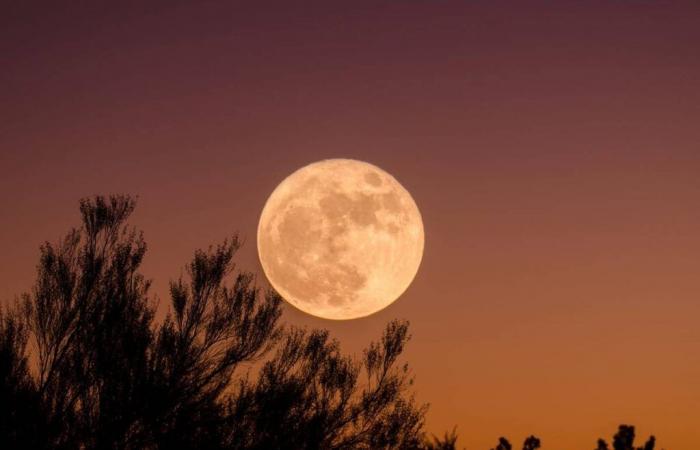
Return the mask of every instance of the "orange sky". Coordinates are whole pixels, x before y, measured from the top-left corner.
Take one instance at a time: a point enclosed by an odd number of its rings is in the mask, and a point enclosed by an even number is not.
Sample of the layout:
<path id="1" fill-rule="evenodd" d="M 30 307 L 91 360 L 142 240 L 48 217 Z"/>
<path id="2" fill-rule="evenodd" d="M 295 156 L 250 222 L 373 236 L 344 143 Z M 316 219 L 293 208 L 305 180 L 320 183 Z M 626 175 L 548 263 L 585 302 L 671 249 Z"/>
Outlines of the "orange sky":
<path id="1" fill-rule="evenodd" d="M 700 3 L 650 1 L 466 2 L 395 1 L 258 4 L 258 9 L 233 6 L 228 2 L 180 2 L 178 7 L 77 6 L 63 9 L 6 9 L 0 19 L 0 243 L 0 299 L 8 300 L 30 287 L 40 242 L 56 239 L 78 221 L 77 199 L 97 193 L 128 192 L 141 197 L 133 223 L 144 230 L 150 249 L 143 271 L 154 279 L 154 292 L 165 302 L 168 279 L 178 276 L 195 248 L 216 243 L 237 230 L 248 240 L 239 257 L 240 266 L 262 274 L 256 255 L 254 230 L 265 199 L 283 177 L 309 162 L 336 156 L 368 160 L 393 174 L 413 194 L 426 222 L 426 252 L 416 280 L 399 302 L 369 318 L 346 322 L 324 321 L 286 307 L 285 321 L 329 328 L 347 350 L 357 352 L 394 317 L 410 319 L 414 338 L 406 355 L 414 370 L 418 400 L 431 402 L 428 430 L 439 432 L 457 425 L 462 446 L 486 450 L 503 434 L 518 444 L 532 432 L 550 449 L 587 450 L 599 436 L 609 437 L 620 422 L 636 424 L 641 435 L 657 434 L 661 446 L 670 450 L 700 449 L 700 68 Z"/>

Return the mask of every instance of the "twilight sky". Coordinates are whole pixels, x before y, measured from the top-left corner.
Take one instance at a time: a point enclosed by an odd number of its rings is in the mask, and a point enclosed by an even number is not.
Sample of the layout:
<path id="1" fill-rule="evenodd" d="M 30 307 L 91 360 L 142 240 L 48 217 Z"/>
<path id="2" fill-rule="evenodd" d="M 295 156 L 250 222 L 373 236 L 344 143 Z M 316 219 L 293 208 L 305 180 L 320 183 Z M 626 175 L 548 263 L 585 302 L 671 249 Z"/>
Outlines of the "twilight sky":
<path id="1" fill-rule="evenodd" d="M 195 248 L 217 243 L 238 230 L 247 241 L 238 258 L 240 267 L 262 274 L 254 245 L 258 217 L 268 195 L 285 176 L 305 164 L 332 156 L 365 160 L 390 172 L 411 192 L 423 214 L 427 248 L 416 280 L 393 306 L 365 319 L 338 323 L 314 318 L 287 306 L 283 319 L 290 323 L 329 328 L 347 351 L 358 352 L 394 317 L 411 320 L 413 339 L 405 356 L 415 371 L 418 400 L 431 402 L 427 429 L 438 433 L 457 425 L 461 444 L 471 449 L 489 448 L 502 433 L 518 443 L 528 434 L 538 434 L 547 448 L 592 449 L 598 436 L 609 436 L 619 423 L 635 423 L 641 435 L 658 434 L 662 447 L 678 450 L 700 448 L 700 95 L 700 3 L 693 1 L 410 1 L 254 2 L 255 8 L 234 2 L 118 2 L 120 6 L 70 1 L 71 6 L 4 6 L 0 18 L 0 297 L 5 302 L 31 287 L 40 242 L 57 239 L 78 222 L 77 199 L 94 194 L 132 193 L 141 199 L 132 223 L 143 230 L 150 247 L 143 272 L 154 279 L 154 292 L 166 306 L 168 280 L 179 275 Z"/>

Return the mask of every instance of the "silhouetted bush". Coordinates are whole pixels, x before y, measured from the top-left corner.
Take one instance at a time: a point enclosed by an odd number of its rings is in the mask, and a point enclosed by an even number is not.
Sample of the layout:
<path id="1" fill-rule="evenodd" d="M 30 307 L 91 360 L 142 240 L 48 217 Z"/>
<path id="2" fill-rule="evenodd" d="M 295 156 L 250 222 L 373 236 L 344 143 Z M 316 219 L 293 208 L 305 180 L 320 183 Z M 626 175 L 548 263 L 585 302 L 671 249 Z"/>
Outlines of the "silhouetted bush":
<path id="1" fill-rule="evenodd" d="M 642 447 L 634 447 L 635 434 L 635 430 L 634 426 L 626 425 L 620 425 L 618 430 L 613 439 L 613 450 L 654 450 L 655 446 L 655 437 L 651 435 Z M 599 439 L 598 442 L 597 450 L 609 450 L 608 444 L 603 439 Z"/>
<path id="2" fill-rule="evenodd" d="M 539 449 L 541 444 L 539 439 L 534 436 L 530 436 L 524 441 L 523 446 L 523 450 L 535 450 Z"/>
<path id="3" fill-rule="evenodd" d="M 455 429 L 451 432 L 445 432 L 443 438 L 439 438 L 435 436 L 429 439 L 425 439 L 423 445 L 423 450 L 456 450 L 456 443 L 458 436 Z"/>
<path id="4" fill-rule="evenodd" d="M 142 235 L 125 225 L 136 204 L 127 196 L 81 200 L 82 227 L 70 231 L 57 245 L 42 245 L 35 286 L 16 307 L 8 308 L 0 318 L 0 413 L 3 448 L 235 448 L 239 449 L 386 448 L 417 448 L 421 442 L 425 407 L 416 405 L 406 389 L 411 382 L 407 366 L 398 367 L 398 359 L 409 337 L 406 322 L 390 322 L 380 342 L 371 344 L 360 361 L 341 354 L 338 342 L 329 338 L 327 331 L 280 327 L 280 297 L 272 291 L 260 292 L 251 273 L 233 271 L 232 259 L 240 242 L 235 238 L 207 251 L 197 251 L 187 269 L 187 276 L 170 284 L 171 311 L 160 324 L 154 320 L 155 306 L 148 294 L 150 283 L 138 272 L 147 248 Z M 255 378 L 240 370 L 257 362 L 261 369 Z M 28 340 L 35 351 L 29 358 Z M 31 374 L 29 360 L 36 364 Z"/>
<path id="5" fill-rule="evenodd" d="M 258 290 L 251 273 L 234 271 L 233 258 L 240 245 L 236 237 L 206 251 L 196 251 L 184 277 L 170 283 L 170 311 L 161 322 L 154 319 L 156 307 L 149 294 L 150 282 L 139 272 L 146 250 L 144 238 L 125 223 L 136 205 L 127 195 L 81 200 L 82 226 L 72 230 L 57 244 L 42 244 L 35 285 L 20 301 L 0 311 L 0 449 L 165 449 L 186 448 L 219 449 L 395 449 L 456 450 L 457 431 L 427 439 L 423 430 L 426 406 L 416 405 L 408 389 L 412 383 L 409 368 L 398 361 L 409 338 L 407 322 L 390 321 L 379 342 L 370 344 L 360 359 L 341 354 L 339 343 L 325 331 L 280 326 L 281 299 L 275 292 Z M 653 435 L 643 447 L 633 448 L 634 427 L 622 425 L 613 440 L 613 450 L 654 450 Z M 540 440 L 532 435 L 524 441 L 523 450 L 540 449 Z M 495 450 L 512 450 L 511 443 L 501 437 Z M 599 439 L 598 450 L 609 450 L 605 441 Z"/>

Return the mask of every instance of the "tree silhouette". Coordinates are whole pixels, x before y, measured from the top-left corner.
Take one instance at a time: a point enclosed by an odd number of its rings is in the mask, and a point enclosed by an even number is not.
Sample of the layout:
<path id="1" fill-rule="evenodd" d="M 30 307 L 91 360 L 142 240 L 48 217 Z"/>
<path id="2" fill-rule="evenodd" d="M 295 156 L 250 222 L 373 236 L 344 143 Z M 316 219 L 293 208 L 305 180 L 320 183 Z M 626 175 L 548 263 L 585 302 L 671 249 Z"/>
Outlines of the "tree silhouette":
<path id="1" fill-rule="evenodd" d="M 36 387 L 46 421 L 46 445 L 61 448 L 126 446 L 139 434 L 138 430 L 149 404 L 148 398 L 153 386 L 151 369 L 153 308 L 149 303 L 147 295 L 149 284 L 137 271 L 145 253 L 146 246 L 141 236 L 123 224 L 134 208 L 134 201 L 126 197 L 98 198 L 81 202 L 82 229 L 74 229 L 56 246 L 47 243 L 42 246 L 36 284 L 32 292 L 24 296 L 23 308 L 26 322 L 36 347 L 38 364 Z"/>
<path id="2" fill-rule="evenodd" d="M 539 439 L 534 436 L 530 436 L 524 440 L 522 450 L 535 450 L 539 449 L 541 444 Z M 499 444 L 493 450 L 511 450 L 512 446 L 506 438 L 502 437 L 499 440 Z"/>
<path id="3" fill-rule="evenodd" d="M 493 449 L 490 450 L 511 450 L 512 446 L 509 441 L 505 438 L 500 436 L 498 445 Z"/>
<path id="4" fill-rule="evenodd" d="M 536 450 L 540 448 L 541 444 L 540 440 L 536 437 L 534 436 L 530 436 L 524 441 L 523 446 L 523 450 Z"/>
<path id="5" fill-rule="evenodd" d="M 623 425 L 625 424 L 619 426 L 618 431 L 613 438 L 613 450 L 654 450 L 656 440 L 654 436 L 650 436 L 649 438 L 643 446 L 639 447 L 634 447 L 635 433 L 635 427 L 630 425 Z M 609 448 L 607 443 L 603 439 L 599 439 L 598 442 L 597 450 L 608 450 Z"/>
<path id="6" fill-rule="evenodd" d="M 339 343 L 325 331 L 280 325 L 281 299 L 275 292 L 259 290 L 251 273 L 236 270 L 232 260 L 241 243 L 234 237 L 210 249 L 196 251 L 183 276 L 170 284 L 170 308 L 163 320 L 155 320 L 156 304 L 149 293 L 150 282 L 139 271 L 147 249 L 143 236 L 126 223 L 136 204 L 129 196 L 96 197 L 80 201 L 81 224 L 56 244 L 41 245 L 36 281 L 31 291 L 14 304 L 0 310 L 0 449 L 230 449 L 245 450 L 380 449 L 455 450 L 457 431 L 427 439 L 423 430 L 426 406 L 416 404 L 410 391 L 413 381 L 408 366 L 398 361 L 410 336 L 407 322 L 391 321 L 378 342 L 370 343 L 360 359 L 342 354 Z M 634 447 L 634 427 L 622 424 L 613 440 L 613 450 L 654 450 L 655 440 L 652 435 L 643 447 Z M 523 450 L 540 449 L 540 439 L 530 435 L 523 444 Z M 513 450 L 507 439 L 501 437 L 495 450 Z M 610 450 L 606 442 L 600 438 L 597 450 Z"/>
<path id="7" fill-rule="evenodd" d="M 423 446 L 424 450 L 456 450 L 456 442 L 458 438 L 455 428 L 452 432 L 445 432 L 443 438 L 439 438 L 435 436 L 432 437 L 432 439 L 425 439 Z"/>
<path id="8" fill-rule="evenodd" d="M 380 342 L 373 344 L 365 351 L 363 360 L 359 362 L 341 354 L 337 340 L 330 340 L 327 331 L 293 329 L 285 336 L 273 359 L 265 364 L 256 383 L 243 381 L 229 403 L 229 416 L 232 420 L 228 442 L 234 448 L 274 449 L 279 448 L 415 448 L 419 445 L 424 408 L 416 408 L 411 399 L 402 397 L 402 393 L 409 380 L 406 366 L 397 369 L 393 367 L 407 339 L 407 324 L 394 321 L 389 324 Z"/>
<path id="9" fill-rule="evenodd" d="M 188 267 L 186 276 L 170 284 L 170 311 L 163 321 L 155 321 L 155 304 L 149 296 L 150 282 L 139 272 L 146 250 L 144 238 L 126 223 L 136 204 L 129 196 L 94 197 L 80 202 L 82 226 L 72 230 L 57 244 L 42 244 L 35 286 L 16 307 L 7 309 L 0 318 L 0 412 L 3 448 L 233 448 L 237 449 L 314 448 L 418 448 L 421 444 L 425 407 L 416 405 L 407 389 L 412 382 L 407 366 L 399 366 L 398 359 L 409 337 L 407 323 L 394 321 L 388 325 L 379 343 L 370 344 L 361 360 L 342 355 L 338 343 L 324 331 L 281 327 L 280 297 L 273 292 L 257 289 L 252 274 L 235 270 L 232 259 L 240 244 L 236 237 L 206 251 L 197 251 Z M 257 373 L 249 367 L 259 365 Z"/>
<path id="10" fill-rule="evenodd" d="M 39 410 L 40 405 L 36 390 L 28 370 L 28 362 L 25 356 L 25 350 L 28 334 L 21 317 L 14 311 L 0 311 L 0 448 L 36 448 L 40 443 L 39 439 L 40 423 L 42 417 Z"/>

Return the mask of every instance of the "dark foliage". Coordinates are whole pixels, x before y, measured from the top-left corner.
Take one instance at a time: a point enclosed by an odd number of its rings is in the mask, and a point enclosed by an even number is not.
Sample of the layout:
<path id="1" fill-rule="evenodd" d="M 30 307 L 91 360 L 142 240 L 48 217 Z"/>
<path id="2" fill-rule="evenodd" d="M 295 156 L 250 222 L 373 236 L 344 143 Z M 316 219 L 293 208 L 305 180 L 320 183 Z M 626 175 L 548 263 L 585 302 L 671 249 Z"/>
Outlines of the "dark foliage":
<path id="1" fill-rule="evenodd" d="M 360 359 L 344 355 L 327 331 L 284 327 L 279 324 L 281 299 L 275 292 L 258 290 L 252 274 L 235 270 L 232 260 L 240 244 L 236 237 L 206 251 L 196 251 L 183 277 L 170 284 L 170 312 L 163 320 L 155 321 L 156 306 L 149 294 L 150 282 L 138 271 L 147 250 L 143 237 L 125 223 L 134 209 L 134 200 L 122 195 L 81 200 L 82 227 L 70 231 L 58 244 L 42 244 L 35 287 L 17 303 L 0 311 L 0 448 L 5 449 L 278 449 L 379 449 L 456 450 L 457 431 L 426 439 L 422 428 L 426 407 L 415 403 L 409 389 L 413 382 L 408 367 L 398 362 L 409 336 L 406 322 L 391 321 L 378 342 L 370 344 Z M 634 427 L 622 425 L 613 440 L 613 450 L 654 450 L 654 436 L 642 447 L 634 447 Z M 532 435 L 524 441 L 523 450 L 539 450 L 541 441 Z M 510 442 L 501 437 L 495 450 L 512 450 Z M 597 450 L 610 450 L 601 438 Z"/>
<path id="2" fill-rule="evenodd" d="M 36 448 L 41 444 L 38 433 L 43 429 L 40 422 L 43 418 L 40 409 L 40 403 L 35 385 L 29 373 L 27 360 L 25 354 L 28 334 L 22 318 L 14 311 L 8 311 L 4 313 L 0 310 L 0 448 L 11 448 L 15 447 L 30 448 Z"/>
<path id="3" fill-rule="evenodd" d="M 424 407 L 415 405 L 407 390 L 412 381 L 407 366 L 398 366 L 398 358 L 409 338 L 407 323 L 390 322 L 380 342 L 371 344 L 360 361 L 341 354 L 338 343 L 324 331 L 280 327 L 280 298 L 273 292 L 260 292 L 249 273 L 234 271 L 232 260 L 240 242 L 235 238 L 207 251 L 197 251 L 187 269 L 187 276 L 170 284 L 171 313 L 161 322 L 154 320 L 155 306 L 148 293 L 150 283 L 138 272 L 147 248 L 142 235 L 125 225 L 136 204 L 127 196 L 111 196 L 81 201 L 82 227 L 70 231 L 57 245 L 46 243 L 41 248 L 36 284 L 20 303 L 0 315 L 0 448 L 122 448 L 349 449 L 416 448 L 421 444 Z"/>
<path id="4" fill-rule="evenodd" d="M 511 450 L 512 448 L 511 444 L 510 443 L 506 438 L 502 437 L 501 437 L 497 446 L 493 449 L 491 450 Z"/>
<path id="5" fill-rule="evenodd" d="M 380 342 L 373 344 L 366 350 L 362 362 L 356 361 L 340 353 L 338 341 L 330 340 L 327 331 L 293 329 L 286 333 L 273 358 L 265 363 L 256 382 L 243 381 L 228 402 L 229 432 L 227 443 L 233 448 L 279 449 L 284 448 L 326 448 L 349 449 L 416 448 L 419 443 L 424 408 L 417 408 L 411 399 L 401 395 L 409 382 L 407 367 L 393 368 L 408 337 L 406 323 L 390 322 Z"/>
<path id="6" fill-rule="evenodd" d="M 533 436 L 530 436 L 524 441 L 523 446 L 523 450 L 535 450 L 539 449 L 541 445 L 540 441 L 537 437 Z"/>
<path id="7" fill-rule="evenodd" d="M 640 447 L 634 447 L 635 433 L 635 427 L 628 425 L 620 425 L 618 431 L 613 438 L 613 450 L 654 450 L 656 441 L 654 436 L 650 436 L 644 445 Z M 597 450 L 608 450 L 609 448 L 607 443 L 603 439 L 599 439 Z"/>
<path id="8" fill-rule="evenodd" d="M 448 432 L 445 433 L 442 439 L 434 436 L 432 438 L 425 441 L 423 446 L 424 450 L 456 450 L 457 448 L 456 443 L 458 436 L 454 428 L 453 431 L 448 433 Z"/>

